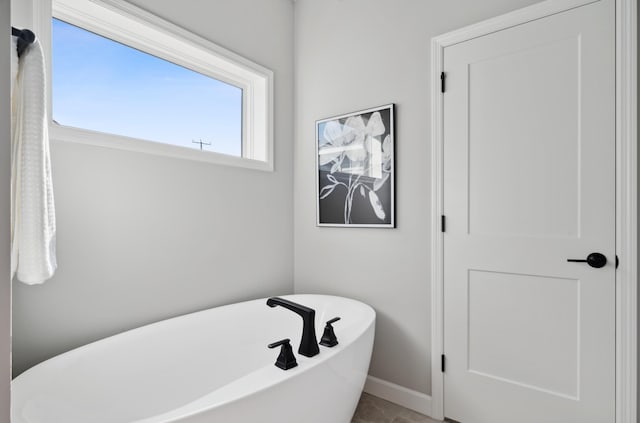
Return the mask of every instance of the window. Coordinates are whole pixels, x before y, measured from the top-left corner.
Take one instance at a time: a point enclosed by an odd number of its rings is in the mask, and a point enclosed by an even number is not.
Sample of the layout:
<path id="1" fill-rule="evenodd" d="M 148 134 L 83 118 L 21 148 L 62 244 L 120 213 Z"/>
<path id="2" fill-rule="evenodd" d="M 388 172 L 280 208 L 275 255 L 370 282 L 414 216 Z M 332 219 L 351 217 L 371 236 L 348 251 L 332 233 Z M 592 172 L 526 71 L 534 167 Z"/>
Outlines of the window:
<path id="1" fill-rule="evenodd" d="M 206 76 L 105 38 L 59 20 L 52 19 L 52 117 L 58 124 L 186 147 L 238 156 L 242 156 L 242 89 Z"/>
<path id="2" fill-rule="evenodd" d="M 53 0 L 53 11 L 51 47 L 52 55 L 51 128 L 52 138 L 96 144 L 112 147 L 242 166 L 266 170 L 272 170 L 272 72 L 125 2 L 116 1 Z"/>

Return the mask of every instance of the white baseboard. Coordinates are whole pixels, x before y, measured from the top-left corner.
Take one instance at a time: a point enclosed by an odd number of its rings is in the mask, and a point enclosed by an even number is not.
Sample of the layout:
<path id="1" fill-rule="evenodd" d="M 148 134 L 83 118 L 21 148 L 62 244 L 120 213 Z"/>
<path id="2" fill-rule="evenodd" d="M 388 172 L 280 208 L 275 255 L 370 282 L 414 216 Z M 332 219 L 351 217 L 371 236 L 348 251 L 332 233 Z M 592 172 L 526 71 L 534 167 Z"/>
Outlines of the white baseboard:
<path id="1" fill-rule="evenodd" d="M 365 392 L 375 396 L 397 404 L 427 416 L 431 416 L 432 400 L 431 396 L 412 390 L 390 382 L 371 376 L 367 376 L 364 388 Z"/>

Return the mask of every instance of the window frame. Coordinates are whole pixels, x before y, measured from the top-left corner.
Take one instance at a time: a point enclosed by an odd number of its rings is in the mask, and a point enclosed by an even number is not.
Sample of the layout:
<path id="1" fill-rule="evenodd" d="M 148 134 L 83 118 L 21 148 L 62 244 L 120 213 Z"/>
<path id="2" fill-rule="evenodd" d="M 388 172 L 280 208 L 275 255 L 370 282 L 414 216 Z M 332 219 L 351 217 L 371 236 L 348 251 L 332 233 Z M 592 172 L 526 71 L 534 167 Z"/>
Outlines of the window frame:
<path id="1" fill-rule="evenodd" d="M 51 69 L 52 17 L 61 20 L 194 71 L 240 88 L 242 92 L 242 156 L 238 157 L 210 151 L 204 151 L 152 141 L 57 124 L 52 121 L 51 76 L 49 71 L 48 105 L 50 138 L 55 141 L 72 142 L 207 162 L 273 172 L 273 71 L 127 2 L 120 0 L 39 0 L 39 10 L 34 10 L 34 26 L 46 52 L 47 69 Z"/>

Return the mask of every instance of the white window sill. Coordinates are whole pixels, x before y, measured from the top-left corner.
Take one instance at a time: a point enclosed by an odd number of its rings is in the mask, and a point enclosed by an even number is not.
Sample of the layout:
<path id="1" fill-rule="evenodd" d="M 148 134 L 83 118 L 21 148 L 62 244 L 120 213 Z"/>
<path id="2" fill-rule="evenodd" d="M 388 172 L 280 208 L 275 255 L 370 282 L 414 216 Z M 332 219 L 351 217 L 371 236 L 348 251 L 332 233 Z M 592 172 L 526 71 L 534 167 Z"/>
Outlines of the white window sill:
<path id="1" fill-rule="evenodd" d="M 49 124 L 49 138 L 55 142 L 68 142 L 94 146 L 112 148 L 134 152 L 138 152 L 162 156 L 224 165 L 262 171 L 273 171 L 273 160 L 265 161 L 227 155 L 209 151 L 204 151 L 139 139 L 53 124 Z"/>

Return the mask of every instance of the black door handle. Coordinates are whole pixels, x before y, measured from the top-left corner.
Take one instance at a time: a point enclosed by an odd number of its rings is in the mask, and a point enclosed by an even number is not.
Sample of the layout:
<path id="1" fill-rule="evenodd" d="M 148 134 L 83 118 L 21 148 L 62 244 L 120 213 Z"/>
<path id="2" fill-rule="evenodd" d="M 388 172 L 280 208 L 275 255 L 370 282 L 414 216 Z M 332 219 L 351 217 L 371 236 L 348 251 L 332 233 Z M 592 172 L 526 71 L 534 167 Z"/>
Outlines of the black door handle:
<path id="1" fill-rule="evenodd" d="M 607 262 L 606 258 L 603 254 L 595 252 L 588 255 L 586 259 L 567 259 L 568 262 L 586 262 L 590 266 L 594 268 L 601 268 L 605 266 Z"/>

